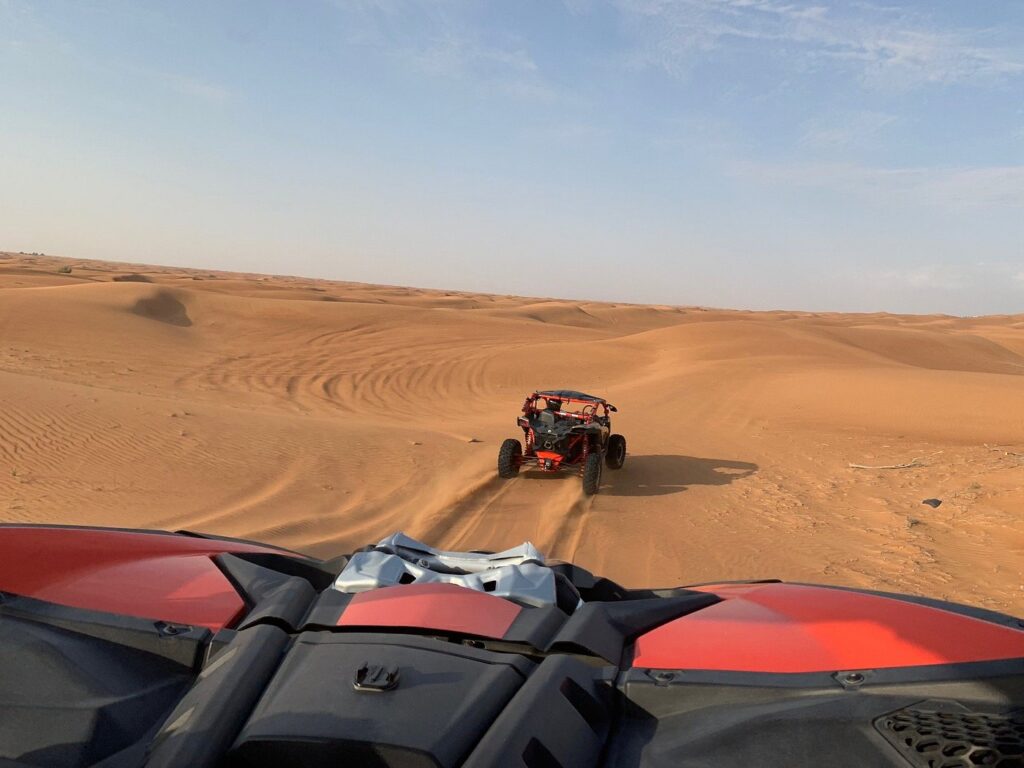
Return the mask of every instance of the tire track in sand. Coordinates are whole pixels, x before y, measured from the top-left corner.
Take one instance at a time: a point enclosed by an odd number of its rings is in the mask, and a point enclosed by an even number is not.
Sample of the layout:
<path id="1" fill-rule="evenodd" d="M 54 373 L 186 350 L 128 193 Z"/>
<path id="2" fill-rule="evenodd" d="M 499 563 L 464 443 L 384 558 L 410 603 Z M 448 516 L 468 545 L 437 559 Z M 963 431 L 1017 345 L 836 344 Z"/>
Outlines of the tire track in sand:
<path id="1" fill-rule="evenodd" d="M 484 547 L 507 547 L 528 539 L 536 544 L 547 556 L 570 560 L 580 547 L 593 510 L 593 499 L 584 495 L 576 477 L 532 477 L 528 475 L 510 480 L 504 480 L 490 474 L 481 478 L 453 501 L 444 505 L 442 514 L 424 529 L 419 529 L 420 538 L 434 545 L 449 549 L 468 549 Z"/>
<path id="2" fill-rule="evenodd" d="M 507 495 L 515 482 L 504 480 L 490 474 L 470 486 L 469 490 L 460 495 L 446 507 L 440 518 L 424 531 L 420 537 L 426 542 L 448 548 L 453 548 L 466 539 L 469 534 L 478 529 L 487 521 L 487 511 Z"/>
<path id="3" fill-rule="evenodd" d="M 592 515 L 595 498 L 585 496 L 578 486 L 574 491 L 574 498 L 565 513 L 561 515 L 558 525 L 553 535 L 551 544 L 546 551 L 549 556 L 558 558 L 571 562 L 575 562 L 577 552 L 581 544 L 588 522 Z"/>

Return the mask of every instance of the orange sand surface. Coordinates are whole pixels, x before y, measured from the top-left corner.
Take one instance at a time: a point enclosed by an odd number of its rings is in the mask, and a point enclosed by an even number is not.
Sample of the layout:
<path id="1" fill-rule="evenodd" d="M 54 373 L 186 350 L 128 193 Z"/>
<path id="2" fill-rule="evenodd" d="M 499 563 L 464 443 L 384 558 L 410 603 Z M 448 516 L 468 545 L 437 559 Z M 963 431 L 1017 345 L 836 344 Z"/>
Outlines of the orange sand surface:
<path id="1" fill-rule="evenodd" d="M 531 539 L 541 550 L 633 586 L 670 586 L 713 580 L 772 577 L 910 592 L 1024 615 L 1024 315 L 970 318 L 794 312 L 752 312 L 525 298 L 75 260 L 0 253 L 0 520 L 189 529 L 268 541 L 323 557 L 346 552 L 399 530 L 447 549 L 500 549 Z M 496 451 L 503 438 L 521 436 L 514 423 L 524 396 L 533 388 L 571 388 L 605 396 L 619 407 L 613 426 L 628 439 L 629 455 L 622 471 L 606 471 L 600 495 L 584 498 L 578 477 L 525 475 L 507 482 L 495 476 Z M 848 465 L 916 465 L 904 468 L 858 469 Z M 936 510 L 920 503 L 931 496 L 944 501 Z"/>

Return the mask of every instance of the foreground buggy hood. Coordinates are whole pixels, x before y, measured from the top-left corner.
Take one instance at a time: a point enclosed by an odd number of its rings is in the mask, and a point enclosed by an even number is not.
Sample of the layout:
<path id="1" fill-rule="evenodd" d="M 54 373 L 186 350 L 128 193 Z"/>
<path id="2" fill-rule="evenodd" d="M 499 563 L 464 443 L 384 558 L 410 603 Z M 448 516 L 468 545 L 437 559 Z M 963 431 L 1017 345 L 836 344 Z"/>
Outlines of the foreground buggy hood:
<path id="1" fill-rule="evenodd" d="M 398 534 L 351 555 L 324 562 L 266 545 L 189 534 L 62 527 L 0 526 L 0 766 L 510 766 L 536 768 L 583 766 L 1020 766 L 1024 758 L 1024 630 L 1014 617 L 921 598 L 779 582 L 732 583 L 669 589 L 628 589 L 569 564 L 548 562 L 530 545 L 495 554 L 444 552 Z"/>

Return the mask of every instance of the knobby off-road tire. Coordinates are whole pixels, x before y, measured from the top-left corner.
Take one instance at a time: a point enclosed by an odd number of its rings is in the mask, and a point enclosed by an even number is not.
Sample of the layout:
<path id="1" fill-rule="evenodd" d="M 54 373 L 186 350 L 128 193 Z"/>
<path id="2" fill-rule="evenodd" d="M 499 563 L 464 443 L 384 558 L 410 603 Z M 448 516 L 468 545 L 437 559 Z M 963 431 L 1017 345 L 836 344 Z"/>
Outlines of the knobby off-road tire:
<path id="1" fill-rule="evenodd" d="M 499 450 L 497 464 L 498 473 L 499 477 L 506 479 L 512 478 L 518 475 L 520 467 L 519 459 L 522 457 L 522 447 L 519 441 L 515 439 L 506 439 L 502 444 Z"/>
<path id="2" fill-rule="evenodd" d="M 609 436 L 605 457 L 605 461 L 608 468 L 614 470 L 618 470 L 623 466 L 626 456 L 626 439 L 621 435 L 617 434 L 613 434 Z"/>
<path id="3" fill-rule="evenodd" d="M 602 471 L 602 457 L 600 452 L 595 452 L 588 455 L 584 468 L 582 480 L 582 485 L 584 494 L 590 496 L 597 493 L 600 486 Z"/>

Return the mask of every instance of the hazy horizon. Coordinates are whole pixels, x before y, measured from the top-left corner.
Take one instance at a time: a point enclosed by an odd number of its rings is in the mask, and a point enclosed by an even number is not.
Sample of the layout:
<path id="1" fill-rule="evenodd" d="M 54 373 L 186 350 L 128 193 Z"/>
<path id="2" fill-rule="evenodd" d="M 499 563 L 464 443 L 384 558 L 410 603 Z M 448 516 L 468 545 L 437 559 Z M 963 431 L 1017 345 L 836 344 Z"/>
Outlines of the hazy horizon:
<path id="1" fill-rule="evenodd" d="M 65 256 L 517 295 L 752 309 L 925 312 L 965 315 L 1020 313 L 1024 305 L 1024 4 L 987 2 L 809 3 L 768 0 L 574 0 L 504 4 L 378 0 L 230 4 L 0 1 L 0 151 L 0 248 Z"/>
<path id="2" fill-rule="evenodd" d="M 183 269 L 198 272 L 216 272 L 275 279 L 317 280 L 385 288 L 393 288 L 427 292 L 482 295 L 543 301 L 569 301 L 590 302 L 623 306 L 664 307 L 713 311 L 766 312 L 804 312 L 814 314 L 825 314 L 838 311 L 848 315 L 873 314 L 920 316 L 944 316 L 966 319 L 993 316 L 1020 315 L 1024 312 L 974 314 L 936 311 L 932 312 L 903 312 L 881 309 L 832 310 L 825 308 L 802 307 L 782 305 L 774 306 L 767 305 L 756 308 L 700 303 L 683 304 L 670 302 L 648 302 L 596 297 L 582 293 L 575 295 L 497 292 L 449 285 L 430 285 L 395 282 L 351 280 L 346 278 L 316 276 L 300 273 L 236 269 L 209 264 L 194 266 L 155 262 L 144 262 L 121 259 L 73 257 L 68 255 L 42 252 L 20 251 L 0 248 L 0 254 L 28 257 L 38 257 L 78 262 L 83 266 L 90 262 L 124 266 L 127 274 L 134 268 L 161 270 Z"/>

